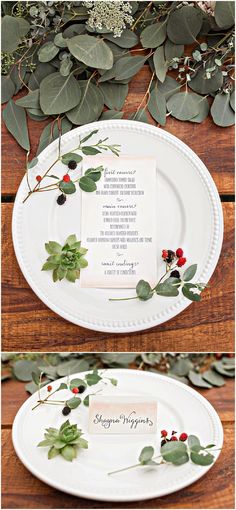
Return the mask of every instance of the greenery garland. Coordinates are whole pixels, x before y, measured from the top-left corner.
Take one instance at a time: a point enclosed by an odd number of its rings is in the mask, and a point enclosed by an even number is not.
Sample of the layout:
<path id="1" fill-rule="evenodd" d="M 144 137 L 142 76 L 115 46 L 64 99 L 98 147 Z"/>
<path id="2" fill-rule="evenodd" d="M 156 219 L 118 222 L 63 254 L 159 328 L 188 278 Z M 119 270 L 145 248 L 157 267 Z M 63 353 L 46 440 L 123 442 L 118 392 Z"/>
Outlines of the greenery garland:
<path id="1" fill-rule="evenodd" d="M 127 112 L 127 118 L 149 123 L 147 111 L 160 126 L 165 126 L 168 114 L 182 121 L 202 122 L 210 113 L 215 124 L 224 127 L 234 124 L 234 2 L 225 1 L 209 2 L 141 2 L 104 1 L 50 2 L 11 2 L 2 1 L 2 102 L 7 103 L 3 112 L 3 119 L 7 128 L 29 155 L 30 150 L 27 117 L 39 122 L 49 117 L 50 121 L 41 134 L 37 155 L 53 140 L 76 126 L 95 121 L 123 117 L 122 109 L 129 90 L 129 82 L 145 65 L 151 68 L 151 78 L 143 99 L 135 112 Z M 27 94 L 14 101 L 12 99 L 22 88 Z"/>

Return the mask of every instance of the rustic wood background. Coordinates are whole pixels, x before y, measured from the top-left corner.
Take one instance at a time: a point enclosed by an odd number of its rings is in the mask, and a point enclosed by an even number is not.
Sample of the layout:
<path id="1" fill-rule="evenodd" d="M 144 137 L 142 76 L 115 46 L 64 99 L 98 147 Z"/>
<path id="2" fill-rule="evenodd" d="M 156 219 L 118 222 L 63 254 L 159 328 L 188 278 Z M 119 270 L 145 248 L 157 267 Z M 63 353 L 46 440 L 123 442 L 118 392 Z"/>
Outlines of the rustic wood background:
<path id="1" fill-rule="evenodd" d="M 234 383 L 232 379 L 227 381 L 225 386 L 208 390 L 199 390 L 215 408 L 219 415 L 224 429 L 224 444 L 222 452 L 218 460 L 209 472 L 201 479 L 185 489 L 168 496 L 143 502 L 115 504 L 92 501 L 67 495 L 48 486 L 37 479 L 27 470 L 16 456 L 12 446 L 11 435 L 12 424 L 17 411 L 27 397 L 23 384 L 13 380 L 7 381 L 2 384 L 2 508 L 38 508 L 42 509 L 55 508 L 101 509 L 116 508 L 164 509 L 169 508 L 190 509 L 194 508 L 205 509 L 225 509 L 235 508 L 234 501 Z"/>
<path id="2" fill-rule="evenodd" d="M 35 295 L 26 282 L 18 266 L 13 250 L 11 234 L 11 220 L 14 198 L 24 173 L 25 153 L 17 144 L 2 123 L 2 184 L 3 204 L 2 208 L 3 246 L 2 273 L 3 289 L 3 327 L 2 348 L 7 351 L 32 350 L 66 350 L 70 351 L 81 349 L 88 351 L 156 351 L 189 351 L 198 349 L 207 351 L 222 350 L 227 351 L 234 350 L 233 320 L 234 312 L 233 302 L 234 288 L 233 261 L 234 237 L 234 129 L 216 127 L 210 118 L 199 124 L 178 121 L 168 116 L 165 130 L 175 135 L 192 148 L 207 166 L 217 186 L 222 202 L 225 225 L 224 243 L 221 257 L 210 283 L 210 288 L 204 292 L 201 303 L 194 303 L 178 316 L 164 324 L 146 331 L 132 334 L 113 335 L 90 331 L 67 322 L 46 307 Z M 125 117 L 135 110 L 141 102 L 146 91 L 151 75 L 147 65 L 130 82 L 130 91 L 124 106 Z M 29 129 L 33 156 L 36 150 L 40 134 L 48 121 L 36 122 L 29 120 Z"/>

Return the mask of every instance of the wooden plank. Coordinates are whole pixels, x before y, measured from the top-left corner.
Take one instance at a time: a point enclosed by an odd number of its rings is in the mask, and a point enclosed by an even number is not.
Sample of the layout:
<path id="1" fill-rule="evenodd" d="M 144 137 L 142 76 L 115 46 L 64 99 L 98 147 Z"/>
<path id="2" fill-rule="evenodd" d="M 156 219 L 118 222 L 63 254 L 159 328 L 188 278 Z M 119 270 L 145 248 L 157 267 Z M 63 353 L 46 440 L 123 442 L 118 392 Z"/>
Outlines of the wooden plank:
<path id="1" fill-rule="evenodd" d="M 215 125 L 209 116 L 202 124 L 182 122 L 168 116 L 166 127 L 164 129 L 176 136 L 191 147 L 203 161 L 208 168 L 217 186 L 219 193 L 224 194 L 234 194 L 234 127 L 225 128 L 221 128 Z M 7 131 L 5 126 L 2 122 L 2 165 L 4 177 L 2 181 L 2 192 L 4 195 L 15 194 L 24 175 L 25 161 L 25 151 L 21 149 L 13 138 Z M 131 112 L 135 111 L 142 101 L 148 86 L 151 75 L 150 70 L 148 66 L 144 66 L 131 82 L 129 88 L 129 93 L 124 106 L 125 118 L 127 118 Z M 32 153 L 32 157 L 35 153 L 40 135 L 48 120 L 40 122 L 36 122 L 29 119 L 28 122 Z M 17 97 L 21 97 L 23 93 L 19 93 Z M 156 126 L 155 120 L 150 122 Z"/>
<path id="2" fill-rule="evenodd" d="M 104 509 L 111 508 L 123 508 L 125 504 L 116 504 L 93 501 L 77 498 L 62 493 L 48 486 L 37 479 L 27 470 L 16 456 L 14 452 L 11 440 L 11 430 L 3 430 L 2 435 L 2 508 L 100 508 Z M 131 503 L 126 503 L 125 508 L 181 508 L 193 508 L 193 501 L 195 508 L 216 508 L 221 509 L 230 508 L 234 508 L 234 430 L 233 423 L 229 423 L 224 426 L 224 431 L 227 441 L 225 441 L 223 450 L 219 459 L 208 473 L 198 481 L 187 488 L 168 496 L 143 502 Z"/>
<path id="3" fill-rule="evenodd" d="M 24 403 L 28 395 L 25 389 L 25 383 L 13 380 L 7 380 L 2 383 L 2 426 L 5 428 L 10 427 L 20 406 Z M 219 415 L 222 422 L 230 422 L 234 420 L 234 392 L 235 384 L 233 379 L 227 379 L 225 386 L 218 388 L 213 388 L 209 390 L 197 388 L 198 393 L 204 396 L 215 408 Z"/>
<path id="4" fill-rule="evenodd" d="M 232 261 L 234 254 L 234 204 L 226 201 L 223 205 L 225 228 L 223 250 L 218 264 L 210 283 L 210 288 L 205 291 L 201 302 L 192 304 L 183 312 L 173 319 L 155 328 L 140 333 L 116 335 L 99 333 L 76 326 L 62 319 L 44 305 L 30 289 L 19 269 L 14 253 L 11 238 L 11 224 L 12 204 L 3 204 L 2 210 L 3 224 L 3 256 L 2 261 L 3 301 L 3 308 L 2 349 L 8 351 L 21 351 L 23 346 L 26 351 L 50 350 L 55 351 L 65 350 L 72 351 L 79 349 L 90 351 L 178 351 L 196 351 L 196 337 L 199 346 L 206 351 L 234 351 L 234 310 L 233 306 L 234 292 Z"/>

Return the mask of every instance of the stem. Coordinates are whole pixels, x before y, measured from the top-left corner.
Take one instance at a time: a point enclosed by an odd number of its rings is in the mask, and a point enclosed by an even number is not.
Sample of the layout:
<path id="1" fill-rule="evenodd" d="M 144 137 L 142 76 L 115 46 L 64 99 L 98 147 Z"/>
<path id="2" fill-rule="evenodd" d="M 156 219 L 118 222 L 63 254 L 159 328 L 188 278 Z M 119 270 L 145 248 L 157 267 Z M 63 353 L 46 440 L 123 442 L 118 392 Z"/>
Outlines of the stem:
<path id="1" fill-rule="evenodd" d="M 142 12 L 138 18 L 136 20 L 133 25 L 131 29 L 133 31 L 136 26 L 145 13 L 149 10 L 152 4 L 152 0 Z"/>
<path id="2" fill-rule="evenodd" d="M 128 467 L 124 468 L 111 472 L 108 473 L 108 475 L 111 475 L 126 471 L 127 471 L 140 466 L 144 466 L 146 464 L 138 463 L 133 465 L 132 465 Z M 153 457 L 153 459 L 151 460 L 157 459 L 162 457 L 162 455 L 158 455 L 160 456 Z M 158 465 L 162 464 L 164 462 L 160 462 Z"/>

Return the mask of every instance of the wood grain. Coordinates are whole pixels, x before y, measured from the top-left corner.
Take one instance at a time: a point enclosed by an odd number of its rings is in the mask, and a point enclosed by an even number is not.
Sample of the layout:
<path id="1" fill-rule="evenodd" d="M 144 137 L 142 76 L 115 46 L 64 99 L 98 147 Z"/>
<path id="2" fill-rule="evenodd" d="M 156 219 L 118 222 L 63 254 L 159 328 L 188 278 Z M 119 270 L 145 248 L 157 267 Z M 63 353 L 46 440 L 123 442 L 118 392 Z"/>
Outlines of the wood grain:
<path id="1" fill-rule="evenodd" d="M 218 264 L 210 283 L 210 288 L 204 291 L 202 302 L 192 304 L 183 312 L 173 319 L 155 328 L 138 333 L 115 335 L 96 332 L 76 326 L 66 321 L 47 308 L 32 291 L 25 280 L 18 266 L 14 253 L 11 238 L 11 224 L 12 204 L 3 204 L 2 211 L 3 238 L 2 291 L 2 349 L 8 351 L 18 351 L 25 350 L 40 351 L 76 350 L 97 351 L 189 351 L 201 350 L 206 351 L 234 351 L 234 343 L 233 324 L 234 318 L 233 299 L 234 293 L 232 264 L 234 249 L 234 232 L 233 227 L 234 207 L 230 201 L 223 204 L 225 228 L 223 250 Z"/>
<path id="2" fill-rule="evenodd" d="M 162 498 L 154 499 L 148 501 L 124 504 L 115 504 L 98 502 L 74 497 L 62 493 L 42 483 L 27 471 L 16 456 L 14 452 L 11 440 L 11 427 L 13 418 L 26 396 L 24 389 L 24 384 L 13 381 L 3 383 L 2 398 L 3 406 L 2 457 L 2 508 L 90 508 L 117 508 L 148 508 L 152 509 L 159 508 L 177 508 L 188 509 L 193 508 L 204 509 L 208 508 L 227 509 L 234 508 L 234 380 L 229 380 L 224 387 L 200 391 L 212 404 L 219 414 L 223 424 L 225 440 L 222 452 L 218 460 L 212 468 L 205 476 L 195 483 L 183 490 Z"/>
<path id="3" fill-rule="evenodd" d="M 221 128 L 215 125 L 209 116 L 202 124 L 185 122 L 181 122 L 169 116 L 166 125 L 164 129 L 176 136 L 192 148 L 203 161 L 209 170 L 216 184 L 220 194 L 234 194 L 234 127 L 225 128 Z M 2 122 L 2 165 L 4 177 L 2 181 L 2 193 L 5 195 L 15 194 L 24 175 L 25 161 L 25 151 L 19 147 L 15 140 L 8 132 Z M 141 70 L 130 83 L 129 92 L 124 105 L 125 118 L 127 118 L 131 112 L 134 112 L 140 104 L 148 87 L 151 75 L 150 70 L 148 66 L 144 66 Z M 41 132 L 50 120 L 36 122 L 29 119 L 28 122 L 30 137 L 32 156 L 35 154 Z M 17 97 L 21 97 L 23 93 L 19 93 Z M 151 120 L 152 124 L 156 125 L 155 121 Z"/>

